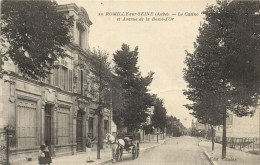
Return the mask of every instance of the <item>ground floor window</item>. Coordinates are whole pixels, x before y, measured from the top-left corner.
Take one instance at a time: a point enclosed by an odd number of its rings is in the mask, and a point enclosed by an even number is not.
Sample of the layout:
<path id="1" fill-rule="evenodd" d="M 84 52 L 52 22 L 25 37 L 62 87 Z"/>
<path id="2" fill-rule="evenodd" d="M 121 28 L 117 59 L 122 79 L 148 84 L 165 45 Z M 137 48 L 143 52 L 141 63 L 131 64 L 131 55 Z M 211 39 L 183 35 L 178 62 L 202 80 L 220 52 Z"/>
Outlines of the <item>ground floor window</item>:
<path id="1" fill-rule="evenodd" d="M 37 126 L 36 117 L 36 112 L 37 102 L 32 101 L 23 99 L 18 99 L 17 104 L 17 147 L 20 148 L 25 148 L 32 147 L 37 145 L 36 132 Z"/>
<path id="2" fill-rule="evenodd" d="M 69 143 L 69 122 L 70 124 L 69 119 L 69 108 L 67 108 L 59 107 L 57 115 L 57 143 L 58 145 L 67 144 Z"/>

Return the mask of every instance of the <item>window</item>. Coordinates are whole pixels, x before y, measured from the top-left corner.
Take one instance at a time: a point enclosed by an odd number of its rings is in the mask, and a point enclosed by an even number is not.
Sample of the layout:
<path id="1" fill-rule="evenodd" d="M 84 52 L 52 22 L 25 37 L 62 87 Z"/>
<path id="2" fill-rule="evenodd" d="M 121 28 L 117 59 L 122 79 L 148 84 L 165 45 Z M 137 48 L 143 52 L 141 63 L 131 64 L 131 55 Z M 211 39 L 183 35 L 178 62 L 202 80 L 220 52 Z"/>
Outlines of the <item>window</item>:
<path id="1" fill-rule="evenodd" d="M 81 48 L 83 46 L 82 41 L 83 35 L 82 37 L 83 33 L 79 28 L 79 44 Z"/>
<path id="2" fill-rule="evenodd" d="M 69 110 L 68 108 L 62 108 L 60 107 L 57 114 L 57 144 L 61 145 L 62 144 L 68 144 L 69 140 Z"/>
<path id="3" fill-rule="evenodd" d="M 61 89 L 66 90 L 67 92 L 68 88 L 68 82 L 69 84 L 68 75 L 68 69 L 67 68 L 62 66 L 61 69 Z"/>
<path id="4" fill-rule="evenodd" d="M 70 91 L 72 91 L 73 81 L 73 77 L 72 70 L 70 70 L 66 67 L 65 66 L 61 66 L 58 68 L 54 68 L 53 71 L 53 85 L 57 87 L 59 87 L 63 90 L 72 92 Z"/>
<path id="5" fill-rule="evenodd" d="M 37 103 L 33 101 L 18 99 L 17 108 L 18 121 L 17 122 L 17 132 L 17 147 L 19 148 L 32 147 L 37 145 L 36 142 L 37 142 L 36 137 L 37 122 L 36 121 L 36 111 Z"/>
<path id="6" fill-rule="evenodd" d="M 83 72 L 82 69 L 80 73 L 81 73 L 80 77 L 81 75 L 81 95 L 84 95 L 84 88 L 83 84 L 84 80 L 83 76 Z"/>
<path id="7" fill-rule="evenodd" d="M 84 37 L 85 31 L 83 27 L 81 26 L 83 25 L 77 24 L 77 33 L 78 37 L 76 42 L 78 43 L 80 47 L 83 47 L 84 41 Z"/>
<path id="8" fill-rule="evenodd" d="M 77 88 L 77 93 L 83 95 L 84 95 L 84 84 L 83 86 L 84 78 L 84 74 L 83 70 L 79 70 L 78 73 Z"/>
<path id="9" fill-rule="evenodd" d="M 69 79 L 68 77 L 69 81 L 69 89 L 67 90 L 72 91 L 72 87 L 73 77 L 72 70 L 69 70 Z"/>
<path id="10" fill-rule="evenodd" d="M 59 85 L 59 68 L 54 68 L 53 71 L 53 85 L 58 87 Z"/>

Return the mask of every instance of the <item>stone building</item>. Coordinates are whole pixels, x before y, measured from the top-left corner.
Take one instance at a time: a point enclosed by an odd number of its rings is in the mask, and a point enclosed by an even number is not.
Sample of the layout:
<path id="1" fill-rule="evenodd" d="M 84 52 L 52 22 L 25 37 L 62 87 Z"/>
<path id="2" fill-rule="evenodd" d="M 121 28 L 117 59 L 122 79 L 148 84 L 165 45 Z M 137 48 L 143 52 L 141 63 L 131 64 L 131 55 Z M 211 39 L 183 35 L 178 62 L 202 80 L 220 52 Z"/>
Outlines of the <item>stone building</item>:
<path id="1" fill-rule="evenodd" d="M 98 87 L 91 79 L 92 75 L 89 69 L 89 59 L 94 57 L 89 48 L 89 29 L 92 24 L 85 9 L 81 8 L 74 4 L 59 5 L 58 10 L 63 12 L 69 16 L 74 15 L 74 26 L 71 30 L 72 40 L 70 44 L 65 46 L 67 53 L 70 57 L 57 61 L 58 68 L 53 69 L 53 73 L 46 80 L 38 81 L 26 78 L 18 71 L 17 67 L 11 62 L 6 63 L 4 68 L 10 72 L 11 76 L 6 76 L 1 80 L 0 93 L 0 129 L 3 130 L 7 127 L 12 130 L 13 134 L 10 141 L 10 152 L 9 157 L 11 164 L 23 161 L 36 160 L 40 144 L 44 143 L 48 145 L 52 155 L 57 156 L 67 155 L 85 151 L 85 139 L 88 134 L 93 137 L 97 137 L 98 127 L 98 118 L 95 112 L 98 107 L 98 98 L 95 93 Z M 106 108 L 103 108 L 102 127 L 102 135 L 111 131 L 111 125 L 112 115 L 110 102 L 108 99 Z"/>

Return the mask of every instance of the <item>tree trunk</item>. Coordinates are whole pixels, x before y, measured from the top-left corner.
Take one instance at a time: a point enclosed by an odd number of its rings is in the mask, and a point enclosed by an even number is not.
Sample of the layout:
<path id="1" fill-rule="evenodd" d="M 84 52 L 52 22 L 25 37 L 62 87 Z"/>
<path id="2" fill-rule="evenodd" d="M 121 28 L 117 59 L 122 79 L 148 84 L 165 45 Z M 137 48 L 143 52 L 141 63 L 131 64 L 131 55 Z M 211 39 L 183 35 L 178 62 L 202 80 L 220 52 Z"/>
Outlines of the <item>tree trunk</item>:
<path id="1" fill-rule="evenodd" d="M 100 155 L 101 143 L 101 116 L 102 106 L 101 108 L 102 102 L 101 96 L 102 90 L 102 79 L 101 75 L 102 77 L 101 70 L 101 61 L 99 61 L 99 69 L 98 73 L 99 83 L 99 90 L 98 92 L 99 98 L 98 102 L 99 100 L 98 115 L 98 137 L 97 152 L 97 159 L 100 159 Z"/>
<path id="2" fill-rule="evenodd" d="M 97 159 L 100 159 L 100 155 L 101 143 L 101 114 L 99 114 L 98 117 L 98 137 L 97 152 Z"/>
<path id="3" fill-rule="evenodd" d="M 214 129 L 212 125 L 211 126 L 211 133 L 212 147 L 212 151 L 214 151 L 214 141 L 215 143 L 214 136 Z"/>
<path id="4" fill-rule="evenodd" d="M 145 139 L 145 131 L 143 127 L 143 142 Z"/>
<path id="5" fill-rule="evenodd" d="M 222 143 L 222 159 L 225 159 L 226 157 L 226 110 L 225 108 L 223 115 L 223 128 Z"/>

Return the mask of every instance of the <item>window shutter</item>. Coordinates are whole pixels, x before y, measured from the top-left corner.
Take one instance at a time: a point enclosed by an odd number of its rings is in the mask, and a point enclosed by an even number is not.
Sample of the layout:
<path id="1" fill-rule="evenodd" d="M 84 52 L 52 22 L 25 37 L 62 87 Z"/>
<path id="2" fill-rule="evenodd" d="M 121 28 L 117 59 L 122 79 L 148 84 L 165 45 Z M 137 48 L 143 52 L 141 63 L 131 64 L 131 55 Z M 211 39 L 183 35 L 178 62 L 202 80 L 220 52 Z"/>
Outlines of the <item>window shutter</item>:
<path id="1" fill-rule="evenodd" d="M 84 95 L 84 73 L 82 69 L 81 72 L 81 95 Z"/>
<path id="2" fill-rule="evenodd" d="M 69 83 L 69 91 L 72 91 L 72 83 L 73 79 L 72 74 L 72 70 L 69 70 L 69 79 L 68 77 L 69 81 L 68 79 Z"/>
<path id="3" fill-rule="evenodd" d="M 78 70 L 78 74 L 77 87 L 77 93 L 80 94 L 81 94 L 81 70 Z"/>

